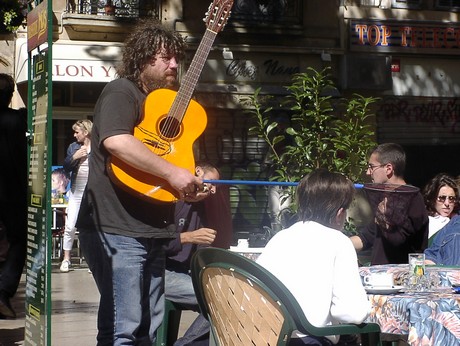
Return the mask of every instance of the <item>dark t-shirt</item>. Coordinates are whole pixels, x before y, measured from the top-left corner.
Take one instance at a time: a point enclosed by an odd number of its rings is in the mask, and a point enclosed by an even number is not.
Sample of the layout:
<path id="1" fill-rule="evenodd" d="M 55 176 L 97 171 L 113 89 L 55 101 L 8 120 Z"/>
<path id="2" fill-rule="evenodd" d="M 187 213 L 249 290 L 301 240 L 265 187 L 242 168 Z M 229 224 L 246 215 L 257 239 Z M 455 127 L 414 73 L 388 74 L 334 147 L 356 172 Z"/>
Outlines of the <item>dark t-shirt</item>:
<path id="1" fill-rule="evenodd" d="M 398 224 L 392 227 L 388 231 L 383 229 L 373 222 L 362 230 L 359 235 L 363 243 L 365 249 L 372 247 L 372 252 L 371 261 L 372 265 L 383 264 L 389 264 L 408 263 L 408 253 L 423 253 L 428 243 L 428 217 L 422 196 L 419 192 L 414 194 L 408 205 L 407 214 L 399 213 L 396 217 L 401 219 Z"/>
<path id="2" fill-rule="evenodd" d="M 87 186 L 82 201 L 76 227 L 87 230 L 94 229 L 110 233 L 134 237 L 161 238 L 171 238 L 175 236 L 174 215 L 174 204 L 156 204 L 145 201 L 125 191 L 122 186 L 116 185 L 108 176 L 107 165 L 111 156 L 102 144 L 105 139 L 114 135 L 127 134 L 133 134 L 133 129 L 141 120 L 143 105 L 146 95 L 141 92 L 136 85 L 127 79 L 122 78 L 110 82 L 104 89 L 95 106 L 93 127 L 91 137 L 92 146 L 91 159 L 89 163 L 89 176 Z"/>
<path id="3" fill-rule="evenodd" d="M 176 239 L 172 240 L 166 247 L 166 269 L 177 272 L 188 273 L 190 269 L 190 264 L 192 256 L 198 248 L 203 247 L 203 245 L 191 244 L 181 244 L 180 237 L 180 233 L 194 231 L 202 227 L 207 227 L 206 216 L 203 201 L 199 202 L 191 203 L 180 201 L 176 204 L 175 213 L 175 220 L 177 228 Z"/>

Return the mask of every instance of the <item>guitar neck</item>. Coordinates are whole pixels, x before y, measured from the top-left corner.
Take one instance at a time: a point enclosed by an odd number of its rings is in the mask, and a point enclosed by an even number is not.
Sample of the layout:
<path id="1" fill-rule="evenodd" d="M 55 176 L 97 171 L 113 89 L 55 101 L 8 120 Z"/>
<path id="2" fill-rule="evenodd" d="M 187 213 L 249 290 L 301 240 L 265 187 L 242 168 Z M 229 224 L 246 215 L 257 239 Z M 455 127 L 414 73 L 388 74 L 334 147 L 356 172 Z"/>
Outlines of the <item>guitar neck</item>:
<path id="1" fill-rule="evenodd" d="M 175 117 L 178 121 L 182 121 L 184 115 L 196 86 L 202 70 L 211 49 L 217 33 L 207 29 L 201 41 L 197 51 L 186 74 L 183 79 L 176 97 L 171 107 L 169 115 Z"/>

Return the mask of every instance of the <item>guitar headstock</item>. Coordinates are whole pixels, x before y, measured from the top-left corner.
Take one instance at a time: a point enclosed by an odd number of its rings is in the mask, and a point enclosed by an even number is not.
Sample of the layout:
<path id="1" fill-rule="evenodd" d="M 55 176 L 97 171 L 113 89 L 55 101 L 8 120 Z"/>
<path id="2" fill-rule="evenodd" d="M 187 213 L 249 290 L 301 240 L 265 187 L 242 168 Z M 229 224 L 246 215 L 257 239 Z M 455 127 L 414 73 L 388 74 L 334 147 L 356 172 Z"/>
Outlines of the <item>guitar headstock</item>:
<path id="1" fill-rule="evenodd" d="M 203 19 L 206 24 L 207 29 L 217 33 L 221 31 L 224 27 L 230 15 L 233 4 L 233 0 L 214 0 L 210 5 L 206 13 L 206 17 Z"/>

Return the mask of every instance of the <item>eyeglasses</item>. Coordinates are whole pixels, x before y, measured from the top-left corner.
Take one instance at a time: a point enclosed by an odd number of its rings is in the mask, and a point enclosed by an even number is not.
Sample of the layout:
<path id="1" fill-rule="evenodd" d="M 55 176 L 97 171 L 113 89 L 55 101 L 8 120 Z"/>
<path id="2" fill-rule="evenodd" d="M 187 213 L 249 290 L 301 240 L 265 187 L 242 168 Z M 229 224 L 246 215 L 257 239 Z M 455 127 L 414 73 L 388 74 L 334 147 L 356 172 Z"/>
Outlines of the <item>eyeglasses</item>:
<path id="1" fill-rule="evenodd" d="M 373 165 L 369 163 L 367 166 L 367 169 L 371 171 L 373 171 L 378 168 L 384 167 L 386 164 L 377 165 Z"/>
<path id="2" fill-rule="evenodd" d="M 454 203 L 458 200 L 457 199 L 455 196 L 451 196 L 441 195 L 443 196 L 438 196 L 437 199 L 438 202 L 445 203 L 445 202 L 447 198 L 449 203 Z"/>

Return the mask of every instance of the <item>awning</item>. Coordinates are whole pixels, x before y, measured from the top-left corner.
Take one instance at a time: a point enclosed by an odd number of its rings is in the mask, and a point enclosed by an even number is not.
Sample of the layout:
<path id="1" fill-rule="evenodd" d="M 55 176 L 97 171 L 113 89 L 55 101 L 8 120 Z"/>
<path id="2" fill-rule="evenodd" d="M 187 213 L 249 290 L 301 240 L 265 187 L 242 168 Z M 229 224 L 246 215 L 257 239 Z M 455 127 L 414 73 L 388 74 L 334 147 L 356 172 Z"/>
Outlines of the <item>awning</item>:
<path id="1" fill-rule="evenodd" d="M 121 58 L 121 43 L 108 43 L 85 41 L 80 41 L 58 40 L 53 45 L 52 49 L 53 55 L 51 72 L 53 81 L 84 82 L 109 82 L 115 78 L 115 65 Z M 28 76 L 27 71 L 28 65 L 27 42 L 26 38 L 18 38 L 16 42 L 15 63 L 15 79 L 16 83 L 26 82 Z"/>

